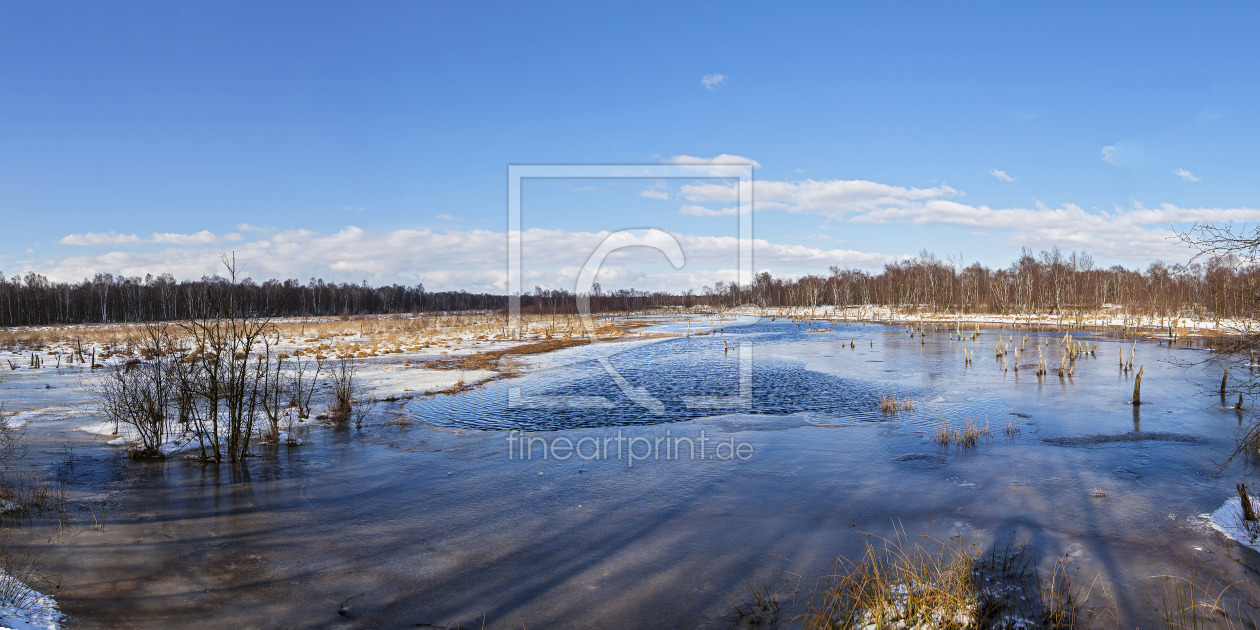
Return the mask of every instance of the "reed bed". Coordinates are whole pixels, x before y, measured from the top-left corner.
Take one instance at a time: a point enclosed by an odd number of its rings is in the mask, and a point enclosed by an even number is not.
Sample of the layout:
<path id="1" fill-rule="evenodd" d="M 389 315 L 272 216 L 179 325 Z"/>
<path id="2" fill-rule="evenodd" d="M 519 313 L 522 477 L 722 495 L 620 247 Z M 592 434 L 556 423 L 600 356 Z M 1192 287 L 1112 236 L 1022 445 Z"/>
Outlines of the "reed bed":
<path id="1" fill-rule="evenodd" d="M 10 473 L 0 477 L 0 506 L 4 506 L 4 511 L 22 514 L 40 513 L 45 514 L 59 514 L 65 512 L 66 498 L 66 489 L 63 483 L 46 481 L 32 474 Z"/>
<path id="2" fill-rule="evenodd" d="M 575 315 L 550 315 L 522 314 L 516 327 L 509 327 L 507 317 L 496 313 L 479 313 L 300 318 L 271 319 L 268 334 L 277 340 L 277 347 L 287 355 L 343 359 L 381 357 L 411 353 L 441 354 L 465 346 L 481 346 L 503 341 L 524 342 L 559 340 L 608 340 L 626 336 L 632 328 L 655 322 L 644 320 L 632 321 L 599 317 L 593 318 L 594 330 L 587 330 L 585 321 Z M 0 329 L 0 350 L 23 356 L 20 360 L 8 359 L 10 369 L 52 367 L 79 364 L 95 365 L 113 357 L 136 357 L 146 323 L 44 326 Z M 692 334 L 716 334 L 719 326 L 709 321 L 710 330 Z M 170 322 L 172 331 L 181 330 L 181 322 Z"/>
<path id="3" fill-rule="evenodd" d="M 1089 614 L 1081 610 L 1090 593 L 1081 594 L 1065 562 L 1060 558 L 1048 580 L 1038 580 L 1032 553 L 1024 544 L 995 544 L 987 550 L 960 540 L 943 543 L 924 536 L 924 542 L 911 542 L 902 529 L 891 538 L 868 535 L 863 555 L 856 561 L 840 557 L 832 574 L 822 578 L 810 598 L 807 611 L 794 620 L 808 630 L 863 628 L 1083 628 Z"/>

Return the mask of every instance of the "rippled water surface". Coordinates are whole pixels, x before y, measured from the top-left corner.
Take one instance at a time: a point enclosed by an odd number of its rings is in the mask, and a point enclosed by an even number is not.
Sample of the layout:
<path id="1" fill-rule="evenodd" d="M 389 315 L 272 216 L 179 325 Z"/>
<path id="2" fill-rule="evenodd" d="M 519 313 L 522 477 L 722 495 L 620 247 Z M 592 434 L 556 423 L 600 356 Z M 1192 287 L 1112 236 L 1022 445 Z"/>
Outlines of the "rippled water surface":
<path id="1" fill-rule="evenodd" d="M 1078 341 L 1098 344 L 1097 355 L 1078 360 L 1072 378 L 1036 377 L 1031 369 L 1004 372 L 993 354 L 1000 335 L 1025 346 L 1021 364 L 1035 363 L 1038 344 L 1053 367 L 1060 361 L 1062 333 L 990 330 L 965 343 L 976 359 L 964 366 L 962 341 L 944 331 L 911 337 L 904 328 L 851 324 L 811 333 L 791 321 L 726 322 L 715 334 L 586 346 L 523 359 L 534 369 L 464 394 L 382 404 L 361 430 L 313 429 L 303 446 L 262 454 L 244 471 L 217 469 L 182 460 L 147 464 L 124 461 L 93 437 L 67 431 L 91 420 L 55 412 L 33 417 L 29 431 L 37 460 L 70 482 L 74 496 L 109 496 L 110 509 L 104 531 L 86 526 L 43 553 L 44 569 L 62 577 L 64 608 L 83 625 L 321 626 L 600 627 L 731 627 L 725 596 L 757 573 L 796 576 L 801 592 L 784 606 L 782 621 L 803 610 L 810 590 L 838 555 L 860 555 L 864 532 L 891 535 L 894 526 L 944 539 L 959 533 L 982 544 L 1014 531 L 1033 545 L 1043 573 L 1062 555 L 1112 595 L 1123 626 L 1140 624 L 1156 575 L 1201 573 L 1251 583 L 1258 558 L 1211 531 L 1199 515 L 1217 508 L 1253 465 L 1230 457 L 1243 416 L 1210 394 L 1221 375 L 1202 350 L 1139 341 L 1133 367 L 1145 367 L 1141 407 L 1132 406 L 1133 374 L 1119 370 L 1119 348 L 1128 358 L 1133 342 L 1073 333 Z M 705 459 L 683 451 L 636 459 L 606 449 L 606 459 L 544 459 L 542 448 L 522 454 L 520 437 L 616 446 L 616 439 L 705 439 Z M 44 391 L 45 377 L 19 372 L 0 384 L 10 408 L 40 408 L 84 399 L 71 375 Z M 942 421 L 958 425 L 968 419 L 989 427 L 991 435 L 973 449 L 941 448 L 931 438 Z M 910 399 L 913 409 L 890 416 L 876 407 L 886 393 Z M 701 408 L 687 400 L 735 396 L 726 408 Z M 724 443 L 747 446 L 746 457 L 716 457 Z M 751 376 L 751 404 L 739 399 L 741 374 Z M 48 528 L 31 522 L 22 531 L 34 541 Z M 1124 436 L 1122 441 L 1079 440 L 1096 435 Z M 675 322 L 661 328 L 685 333 L 688 324 Z M 741 346 L 752 348 L 750 363 L 741 363 Z M 1002 432 L 1011 421 L 1020 427 L 1012 438 Z"/>

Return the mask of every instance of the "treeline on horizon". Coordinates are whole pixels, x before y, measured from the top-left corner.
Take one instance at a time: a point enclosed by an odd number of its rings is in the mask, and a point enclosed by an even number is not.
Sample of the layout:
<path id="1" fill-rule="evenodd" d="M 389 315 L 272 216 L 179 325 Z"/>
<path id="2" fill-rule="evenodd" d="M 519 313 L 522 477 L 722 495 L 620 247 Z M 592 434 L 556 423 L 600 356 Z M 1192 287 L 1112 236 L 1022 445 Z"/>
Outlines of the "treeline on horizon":
<path id="1" fill-rule="evenodd" d="M 1230 255 L 1187 264 L 1152 263 L 1144 272 L 1118 266 L 1095 268 L 1091 255 L 1054 249 L 1036 254 L 1027 249 L 1007 268 L 992 269 L 976 263 L 965 267 L 927 254 L 886 265 L 879 273 L 831 267 L 829 273 L 786 279 L 762 271 L 748 286 L 721 282 L 682 294 L 624 289 L 605 292 L 596 284 L 590 294 L 594 312 L 626 312 L 657 308 L 724 308 L 748 304 L 769 307 L 807 307 L 864 305 L 921 308 L 935 312 L 1015 314 L 1036 312 L 1085 313 L 1115 304 L 1130 312 L 1161 316 L 1190 315 L 1202 318 L 1244 317 L 1254 314 L 1260 267 L 1241 264 Z M 0 326 L 179 320 L 210 316 L 210 296 L 230 281 L 218 276 L 179 281 L 169 274 L 139 278 L 103 274 L 75 283 L 53 282 L 34 272 L 7 278 L 0 272 Z M 259 283 L 245 278 L 236 285 L 243 311 L 280 317 L 327 316 L 507 310 L 508 297 L 500 294 L 426 290 L 422 284 L 380 286 L 322 281 L 270 280 Z M 575 293 L 538 287 L 520 298 L 523 313 L 564 314 L 577 312 Z"/>

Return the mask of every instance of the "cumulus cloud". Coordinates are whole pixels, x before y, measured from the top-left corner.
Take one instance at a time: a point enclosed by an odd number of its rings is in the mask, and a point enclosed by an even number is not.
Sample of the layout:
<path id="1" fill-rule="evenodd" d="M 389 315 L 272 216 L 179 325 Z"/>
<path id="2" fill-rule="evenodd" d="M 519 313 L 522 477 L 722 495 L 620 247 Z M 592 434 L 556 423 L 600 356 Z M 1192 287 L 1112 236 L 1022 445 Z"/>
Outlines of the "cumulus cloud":
<path id="1" fill-rule="evenodd" d="M 1011 176 L 1006 172 L 1002 170 L 996 169 L 992 169 L 987 172 L 1000 181 L 1005 182 L 1011 182 L 1015 181 L 1015 178 Z"/>
<path id="2" fill-rule="evenodd" d="M 945 199 L 934 199 L 921 204 L 869 212 L 851 217 L 853 221 L 871 223 L 911 223 L 921 225 L 948 225 L 1008 232 L 1004 241 L 1013 246 L 1078 248 L 1112 258 L 1146 262 L 1156 259 L 1181 260 L 1187 259 L 1191 251 L 1175 237 L 1171 226 L 1199 222 L 1260 221 L 1260 209 L 1242 208 L 1182 208 L 1168 203 L 1150 209 L 1137 202 L 1127 208 L 1117 207 L 1110 211 L 1088 211 L 1072 203 L 1055 209 L 1045 207 L 996 209 L 985 206 L 972 206 Z"/>
<path id="3" fill-rule="evenodd" d="M 1172 172 L 1182 179 L 1188 182 L 1196 183 L 1201 181 L 1201 178 L 1195 175 L 1191 172 L 1185 169 L 1177 169 Z"/>
<path id="4" fill-rule="evenodd" d="M 315 277 L 337 282 L 422 283 L 431 290 L 507 291 L 507 274 L 505 269 L 507 233 L 478 229 L 437 231 L 431 229 L 378 232 L 351 226 L 330 234 L 304 230 L 286 230 L 230 246 L 241 275 L 255 280 L 296 278 L 302 281 Z M 739 241 L 734 237 L 675 234 L 687 260 L 683 269 L 677 271 L 656 250 L 646 247 L 618 250 L 607 258 L 597 278 L 607 288 L 636 288 L 648 290 L 696 290 L 717 280 L 734 281 Z M 223 272 L 220 256 L 225 248 L 212 246 L 172 246 L 156 250 L 146 247 L 126 248 L 95 255 L 71 256 L 23 263 L 57 281 L 77 281 L 101 272 L 130 277 L 171 273 L 178 278 L 197 278 Z M 536 285 L 573 290 L 578 271 L 610 232 L 581 232 L 538 228 L 522 231 L 523 286 L 529 290 Z M 777 276 L 819 272 L 829 265 L 877 268 L 898 258 L 886 254 L 846 249 L 827 249 L 757 240 L 753 241 L 758 265 L 773 268 Z"/>
<path id="5" fill-rule="evenodd" d="M 1260 210 L 1249 208 L 1184 208 L 1169 204 L 1148 208 L 1139 203 L 1107 210 L 1088 210 L 1069 203 L 1053 210 L 1039 204 L 1031 208 L 998 208 L 962 203 L 961 192 L 944 184 L 928 187 L 905 187 L 863 180 L 823 180 L 785 181 L 762 180 L 737 184 L 706 182 L 684 185 L 679 195 L 692 204 L 683 208 L 682 213 L 712 217 L 720 213 L 700 204 L 729 203 L 751 194 L 756 212 L 779 211 L 814 214 L 837 220 L 862 223 L 958 226 L 973 231 L 979 229 L 985 232 L 981 237 L 1013 246 L 1080 248 L 1108 258 L 1145 263 L 1154 259 L 1185 260 L 1191 253 L 1175 236 L 1173 227 L 1195 223 L 1260 221 Z"/>
<path id="6" fill-rule="evenodd" d="M 1089 209 L 1074 205 L 995 208 L 966 202 L 962 192 L 942 183 L 919 187 L 862 180 L 734 181 L 721 170 L 756 162 L 740 155 L 722 154 L 712 158 L 676 155 L 666 161 L 695 168 L 696 179 L 669 193 L 658 184 L 637 193 L 643 197 L 680 200 L 679 214 L 706 217 L 733 216 L 753 198 L 758 212 L 784 212 L 822 216 L 824 225 L 841 226 L 854 234 L 848 241 L 861 243 L 862 225 L 897 224 L 909 251 L 936 245 L 919 226 L 947 226 L 976 243 L 1087 250 L 1106 260 L 1144 265 L 1155 259 L 1182 261 L 1191 254 L 1172 231 L 1193 223 L 1260 222 L 1260 209 L 1182 207 L 1170 204 L 1148 207 L 1136 202 L 1107 209 Z M 329 234 L 307 230 L 259 231 L 243 223 L 235 233 L 154 233 L 146 237 L 118 232 L 71 234 L 61 239 L 61 244 L 111 248 L 105 253 L 13 262 L 58 280 L 76 281 L 102 271 L 131 277 L 169 272 L 186 279 L 220 272 L 219 255 L 229 249 L 234 252 L 242 273 L 256 279 L 322 277 L 328 281 L 422 283 L 434 290 L 506 291 L 506 233 L 474 229 L 370 231 L 351 226 Z M 734 238 L 678 234 L 688 265 L 678 272 L 648 246 L 618 251 L 608 258 L 598 277 L 606 288 L 632 287 L 650 290 L 686 290 L 721 279 L 733 281 L 738 248 Z M 608 233 L 535 228 L 523 232 L 524 287 L 572 288 L 577 272 Z M 756 240 L 753 248 L 757 264 L 783 276 L 821 272 L 832 265 L 875 269 L 907 252 L 830 249 Z M 450 215 L 438 215 L 438 219 L 459 220 Z"/>
<path id="7" fill-rule="evenodd" d="M 727 78 L 724 74 L 718 73 L 702 76 L 701 83 L 705 88 L 707 90 L 711 90 L 725 82 Z"/>
<path id="8" fill-rule="evenodd" d="M 1108 145 L 1100 148 L 1100 158 L 1103 162 L 1110 163 L 1114 163 L 1116 147 L 1115 145 Z"/>

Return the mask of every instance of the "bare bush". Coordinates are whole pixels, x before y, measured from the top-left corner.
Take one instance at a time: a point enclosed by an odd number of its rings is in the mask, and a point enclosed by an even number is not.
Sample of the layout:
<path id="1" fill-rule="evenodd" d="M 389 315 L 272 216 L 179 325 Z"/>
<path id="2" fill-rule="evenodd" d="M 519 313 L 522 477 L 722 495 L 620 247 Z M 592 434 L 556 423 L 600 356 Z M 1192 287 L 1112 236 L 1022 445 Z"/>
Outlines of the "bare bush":
<path id="1" fill-rule="evenodd" d="M 94 392 L 107 417 L 121 425 L 126 425 L 135 431 L 137 439 L 130 444 L 133 455 L 142 458 L 160 458 L 164 456 L 162 448 L 169 436 L 178 432 L 178 420 L 188 412 L 185 406 L 188 370 L 184 368 L 183 352 L 166 325 L 149 325 L 145 330 L 141 348 L 145 355 L 152 357 L 150 361 L 113 365 L 102 378 Z"/>
<path id="2" fill-rule="evenodd" d="M 10 422 L 10 416 L 6 411 L 3 403 L 0 403 L 0 466 L 8 467 L 12 463 L 23 458 L 25 454 L 24 428 Z"/>
<path id="3" fill-rule="evenodd" d="M 300 354 L 296 354 L 293 358 L 288 387 L 288 391 L 291 395 L 290 406 L 296 408 L 298 417 L 302 419 L 309 418 L 311 413 L 311 401 L 319 378 L 324 366 L 324 359 L 317 355 L 315 359 L 310 359 Z M 314 363 L 313 373 L 310 366 Z"/>
<path id="4" fill-rule="evenodd" d="M 334 422 L 343 423 L 349 420 L 355 412 L 357 403 L 358 385 L 356 381 L 357 365 L 348 359 L 341 359 L 336 362 L 330 372 L 331 399 L 329 403 L 328 411 L 329 415 Z"/>
<path id="5" fill-rule="evenodd" d="M 243 298 L 242 284 L 237 280 L 234 260 L 224 256 L 223 261 L 228 277 L 207 285 L 200 297 L 209 316 L 181 325 L 199 355 L 188 373 L 187 381 L 194 400 L 188 411 L 204 460 L 240 462 L 248 455 L 258 413 L 262 410 L 264 394 L 271 381 L 271 348 L 266 341 L 271 329 L 271 317 L 249 312 Z"/>
<path id="6" fill-rule="evenodd" d="M 268 423 L 268 440 L 279 440 L 281 421 L 290 414 L 289 406 L 286 400 L 289 381 L 285 376 L 285 363 L 287 355 L 277 354 L 274 361 L 269 359 L 272 354 L 272 347 L 279 344 L 279 334 L 273 342 L 270 338 L 263 337 L 264 350 L 262 355 L 256 358 L 262 377 L 262 382 L 259 395 L 261 406 Z"/>
<path id="7" fill-rule="evenodd" d="M 242 283 L 237 281 L 234 261 L 223 257 L 228 277 L 205 285 L 203 293 L 193 296 L 210 315 L 172 328 L 162 325 L 147 325 L 143 338 L 136 340 L 146 361 L 135 361 L 113 366 L 98 388 L 98 398 L 109 417 L 134 429 L 138 437 L 133 451 L 144 456 L 161 456 L 163 443 L 176 431 L 183 430 L 196 438 L 203 460 L 239 463 L 249 454 L 252 439 L 259 433 L 278 438 L 281 419 L 287 414 L 286 388 L 291 379 L 286 376 L 285 360 L 272 350 L 279 341 L 269 315 L 252 312 L 242 299 Z M 314 390 L 314 381 L 298 377 L 303 387 Z M 298 395 L 305 396 L 309 405 L 309 393 L 301 390 Z"/>

